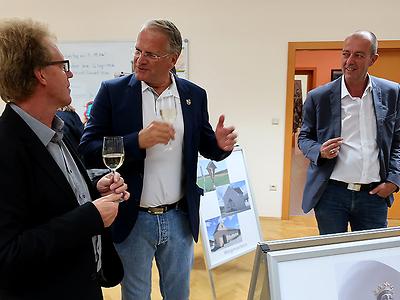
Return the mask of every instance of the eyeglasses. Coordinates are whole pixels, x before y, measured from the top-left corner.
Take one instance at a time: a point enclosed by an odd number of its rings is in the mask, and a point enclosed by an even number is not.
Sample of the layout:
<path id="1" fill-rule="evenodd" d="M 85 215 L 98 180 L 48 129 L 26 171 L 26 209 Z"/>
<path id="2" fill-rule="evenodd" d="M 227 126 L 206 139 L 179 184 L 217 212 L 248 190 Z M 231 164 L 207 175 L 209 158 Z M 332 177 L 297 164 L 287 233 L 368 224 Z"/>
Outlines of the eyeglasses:
<path id="1" fill-rule="evenodd" d="M 159 55 L 154 53 L 148 52 L 142 52 L 141 50 L 137 49 L 135 49 L 134 54 L 135 57 L 140 58 L 138 57 L 143 56 L 145 58 L 152 60 L 158 60 L 166 57 L 171 54 L 169 53 L 168 53 L 164 55 Z"/>
<path id="2" fill-rule="evenodd" d="M 46 63 L 45 66 L 54 65 L 58 65 L 58 64 L 62 65 L 62 68 L 65 73 L 71 72 L 70 71 L 70 64 L 69 60 L 64 60 L 60 61 L 54 61 Z"/>

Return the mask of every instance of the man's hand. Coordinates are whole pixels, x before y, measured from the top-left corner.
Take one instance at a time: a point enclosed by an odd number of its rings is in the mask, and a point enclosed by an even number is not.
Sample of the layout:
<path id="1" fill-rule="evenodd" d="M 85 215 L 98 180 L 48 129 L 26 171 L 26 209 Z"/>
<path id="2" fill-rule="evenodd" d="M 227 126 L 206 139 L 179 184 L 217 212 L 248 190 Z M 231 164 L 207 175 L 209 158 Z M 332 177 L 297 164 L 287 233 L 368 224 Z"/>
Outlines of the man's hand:
<path id="1" fill-rule="evenodd" d="M 127 185 L 128 184 L 124 183 L 124 179 L 122 178 L 118 172 L 113 173 L 110 173 L 102 177 L 97 183 L 97 189 L 101 195 L 102 196 L 104 196 L 112 194 L 112 193 L 117 194 L 122 194 L 121 200 L 128 200 L 130 196 L 130 194 L 127 190 Z"/>
<path id="2" fill-rule="evenodd" d="M 162 144 L 166 145 L 170 139 L 174 139 L 175 135 L 175 131 L 172 125 L 168 123 L 164 122 L 156 121 L 152 121 L 147 127 L 142 129 L 139 133 L 138 137 L 139 141 L 139 147 L 142 149 L 146 149 L 151 147 L 157 144 Z"/>
<path id="3" fill-rule="evenodd" d="M 338 137 L 336 138 L 330 139 L 325 142 L 321 145 L 320 152 L 320 154 L 322 158 L 331 159 L 337 157 L 339 153 L 340 147 L 343 142 L 343 138 L 342 137 Z"/>
<path id="4" fill-rule="evenodd" d="M 216 128 L 215 132 L 218 145 L 222 150 L 227 151 L 232 151 L 236 142 L 237 134 L 233 131 L 236 129 L 232 126 L 228 127 L 224 127 L 224 122 L 225 118 L 224 115 L 220 115 Z"/>
<path id="5" fill-rule="evenodd" d="M 103 221 L 104 225 L 104 227 L 109 227 L 113 222 L 116 217 L 118 212 L 118 208 L 119 204 L 118 201 L 123 195 L 122 193 L 118 194 L 113 193 L 106 196 L 102 197 L 93 201 L 93 203 L 99 212 Z"/>
<path id="6" fill-rule="evenodd" d="M 369 194 L 376 194 L 381 197 L 383 198 L 387 198 L 390 195 L 397 190 L 397 186 L 391 182 L 386 182 L 379 184 L 379 185 L 369 192 Z"/>

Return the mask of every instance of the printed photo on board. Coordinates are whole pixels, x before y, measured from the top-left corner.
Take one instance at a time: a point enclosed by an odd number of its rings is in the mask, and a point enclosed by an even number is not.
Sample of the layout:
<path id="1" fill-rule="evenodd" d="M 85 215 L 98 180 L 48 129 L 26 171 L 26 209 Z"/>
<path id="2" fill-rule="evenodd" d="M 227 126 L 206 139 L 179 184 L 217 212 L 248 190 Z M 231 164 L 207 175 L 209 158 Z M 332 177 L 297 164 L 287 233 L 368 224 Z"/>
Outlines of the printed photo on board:
<path id="1" fill-rule="evenodd" d="M 220 209 L 221 213 L 221 216 L 226 216 L 242 212 L 251 209 L 251 206 L 249 202 L 249 197 L 248 192 L 246 187 L 246 183 L 243 179 L 242 181 L 237 182 L 222 186 L 216 188 L 217 195 Z"/>
<path id="2" fill-rule="evenodd" d="M 225 185 L 230 183 L 229 178 L 228 170 L 227 169 L 226 162 L 224 161 L 217 162 L 203 159 L 199 161 L 197 171 L 197 185 L 202 188 L 203 188 L 205 193 L 215 190 L 217 186 Z"/>
<path id="3" fill-rule="evenodd" d="M 242 242 L 240 226 L 239 224 L 237 215 L 233 215 L 226 217 L 216 217 L 206 221 L 207 230 L 209 243 L 211 251 L 214 252 L 220 249 L 225 247 L 229 247 Z"/>

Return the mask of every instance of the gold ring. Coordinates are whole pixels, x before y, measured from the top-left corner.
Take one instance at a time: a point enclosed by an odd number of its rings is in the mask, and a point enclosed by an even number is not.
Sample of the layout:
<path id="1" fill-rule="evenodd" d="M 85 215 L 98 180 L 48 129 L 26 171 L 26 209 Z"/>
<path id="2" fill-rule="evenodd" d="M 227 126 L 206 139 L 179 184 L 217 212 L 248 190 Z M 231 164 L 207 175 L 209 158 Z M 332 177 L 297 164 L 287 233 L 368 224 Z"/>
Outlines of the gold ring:
<path id="1" fill-rule="evenodd" d="M 332 148 L 329 152 L 331 153 L 329 154 L 334 154 L 335 152 L 334 148 L 333 150 Z"/>

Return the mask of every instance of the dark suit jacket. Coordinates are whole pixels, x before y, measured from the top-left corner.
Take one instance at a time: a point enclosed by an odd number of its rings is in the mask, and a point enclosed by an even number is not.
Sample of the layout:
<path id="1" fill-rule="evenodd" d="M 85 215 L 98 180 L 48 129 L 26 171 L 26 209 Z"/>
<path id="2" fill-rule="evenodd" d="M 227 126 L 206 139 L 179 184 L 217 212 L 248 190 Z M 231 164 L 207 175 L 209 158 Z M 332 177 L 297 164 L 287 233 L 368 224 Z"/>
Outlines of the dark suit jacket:
<path id="1" fill-rule="evenodd" d="M 103 227 L 101 216 L 93 204 L 89 203 L 80 206 L 66 178 L 48 151 L 36 135 L 8 104 L 0 120 L 0 189 L 1 193 L 0 202 L 0 299 L 36 300 L 55 299 L 102 299 L 102 293 L 97 278 L 92 236 L 103 233 L 105 253 L 113 255 L 112 259 L 121 265 L 112 244 Z M 72 152 L 79 168 L 94 198 L 98 196 L 91 184 L 82 165 Z M 122 270 L 118 270 L 120 276 L 122 280 Z M 106 262 L 108 257 L 102 256 Z"/>
<path id="2" fill-rule="evenodd" d="M 310 161 L 303 197 L 302 209 L 306 213 L 316 206 L 327 185 L 329 179 L 336 163 L 336 159 L 327 160 L 320 157 L 320 146 L 327 140 L 332 138 L 341 136 L 341 77 L 336 80 L 309 92 L 303 108 L 303 124 L 299 135 L 298 144 L 304 154 Z M 382 181 L 389 181 L 400 187 L 400 101 L 399 84 L 394 82 L 371 76 L 372 94 L 376 120 L 377 128 L 377 143 L 379 150 L 380 176 Z M 393 201 L 393 194 L 387 198 L 388 205 L 391 205 Z"/>
<path id="3" fill-rule="evenodd" d="M 84 126 L 78 114 L 74 111 L 57 111 L 57 116 L 59 116 L 64 122 L 63 132 L 64 136 L 67 136 L 75 152 L 78 153 L 78 148 L 83 131 L 84 127 Z"/>
<path id="4" fill-rule="evenodd" d="M 80 146 L 80 150 L 83 155 L 88 168 L 95 168 L 104 167 L 101 154 L 103 137 L 107 135 L 124 135 L 125 158 L 123 166 L 119 170 L 127 183 L 131 196 L 130 200 L 120 204 L 118 216 L 112 227 L 113 239 L 117 243 L 123 241 L 129 234 L 135 223 L 143 185 L 144 161 L 147 151 L 139 148 L 138 139 L 138 133 L 143 128 L 142 109 L 142 99 L 141 82 L 136 79 L 133 74 L 103 82 L 92 106 L 90 118 L 84 131 Z M 184 79 L 176 78 L 176 82 L 181 101 L 184 123 L 183 160 L 186 178 L 184 183 L 185 199 L 191 231 L 196 242 L 199 230 L 199 207 L 200 195 L 204 192 L 196 184 L 196 179 L 198 151 L 205 157 L 215 160 L 221 160 L 228 156 L 231 152 L 224 152 L 218 147 L 214 131 L 210 125 L 207 107 L 207 99 L 205 90 Z"/>

